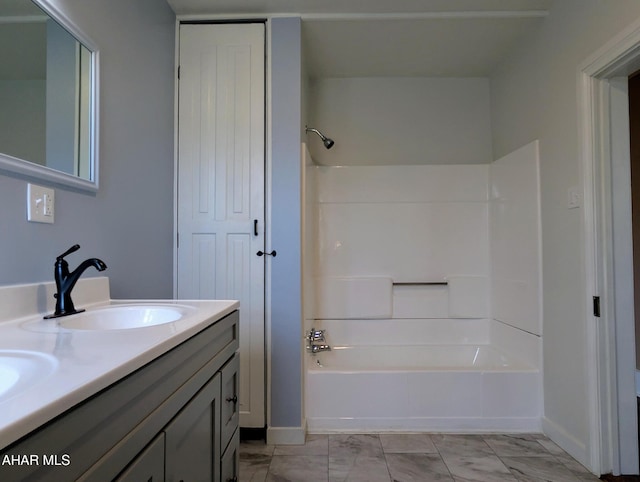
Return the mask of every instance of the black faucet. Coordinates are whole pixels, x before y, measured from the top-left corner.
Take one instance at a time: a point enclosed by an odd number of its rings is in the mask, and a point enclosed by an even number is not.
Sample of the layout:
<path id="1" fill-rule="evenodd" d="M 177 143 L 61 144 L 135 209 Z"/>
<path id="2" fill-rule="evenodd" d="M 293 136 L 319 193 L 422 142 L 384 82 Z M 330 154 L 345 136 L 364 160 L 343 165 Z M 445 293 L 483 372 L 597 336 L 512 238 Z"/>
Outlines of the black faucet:
<path id="1" fill-rule="evenodd" d="M 107 268 L 106 264 L 101 260 L 97 258 L 91 258 L 84 261 L 72 272 L 69 272 L 68 264 L 64 257 L 80 249 L 80 245 L 76 244 L 57 257 L 54 267 L 54 276 L 56 284 L 57 292 L 54 296 L 56 299 L 55 313 L 43 317 L 47 319 L 61 317 L 85 311 L 84 309 L 76 310 L 71 299 L 71 292 L 76 283 L 84 271 L 91 266 L 95 267 L 98 271 L 102 271 Z"/>

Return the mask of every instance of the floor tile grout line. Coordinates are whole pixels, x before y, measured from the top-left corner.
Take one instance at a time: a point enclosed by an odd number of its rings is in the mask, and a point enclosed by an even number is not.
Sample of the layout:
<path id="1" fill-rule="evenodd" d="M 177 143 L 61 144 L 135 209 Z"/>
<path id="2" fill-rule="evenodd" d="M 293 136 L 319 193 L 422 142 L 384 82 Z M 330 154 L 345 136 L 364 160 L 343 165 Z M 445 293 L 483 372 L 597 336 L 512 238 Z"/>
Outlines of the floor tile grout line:
<path id="1" fill-rule="evenodd" d="M 485 439 L 485 443 L 490 446 L 496 455 L 496 456 L 512 475 L 516 480 L 520 480 L 522 477 L 526 477 L 526 474 L 521 473 L 511 468 L 502 458 L 507 456 L 503 455 L 499 455 L 491 446 Z M 553 456 L 539 441 L 534 439 L 537 445 L 545 452 L 545 457 L 546 455 Z M 513 455 L 510 457 L 517 457 L 519 456 Z M 522 440 L 528 440 L 527 438 Z M 526 457 L 523 454 L 522 457 Z"/>

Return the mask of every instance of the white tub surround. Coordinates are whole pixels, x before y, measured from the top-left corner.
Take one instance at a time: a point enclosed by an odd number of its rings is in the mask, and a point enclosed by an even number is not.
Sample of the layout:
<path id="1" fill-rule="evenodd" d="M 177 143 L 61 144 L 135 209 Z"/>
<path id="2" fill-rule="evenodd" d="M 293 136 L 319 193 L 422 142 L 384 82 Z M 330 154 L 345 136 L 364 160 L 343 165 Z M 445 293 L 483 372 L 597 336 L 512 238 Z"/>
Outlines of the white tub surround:
<path id="1" fill-rule="evenodd" d="M 445 318 L 421 319 L 409 319 L 393 318 L 395 319 L 333 320 L 316 320 L 316 328 L 326 330 L 327 340 L 338 346 L 370 346 L 375 348 L 379 346 L 430 345 L 485 345 L 490 344 L 490 319 L 449 319 Z"/>
<path id="2" fill-rule="evenodd" d="M 51 371 L 27 388 L 12 395 L 7 391 L 7 398 L 0 397 L 0 447 L 4 447 L 60 414 L 158 357 L 238 308 L 238 301 L 110 300 L 108 278 L 82 278 L 74 289 L 74 303 L 77 308 L 86 308 L 88 312 L 111 305 L 134 305 L 144 304 L 182 306 L 183 316 L 179 320 L 155 326 L 118 330 L 73 330 L 59 327 L 56 320 L 43 320 L 43 315 L 53 311 L 55 284 L 47 283 L 0 287 L 0 350 L 37 352 L 51 362 Z"/>
<path id="3" fill-rule="evenodd" d="M 541 311 L 542 307 L 541 272 L 541 241 L 539 183 L 539 153 L 538 142 L 534 141 L 491 164 L 490 236 L 492 281 L 491 296 L 493 318 L 529 333 L 540 336 L 542 332 Z"/>
<path id="4" fill-rule="evenodd" d="M 392 304 L 392 278 L 378 277 L 361 278 L 357 277 L 323 277 L 316 279 L 317 301 L 316 318 L 327 319 L 391 318 L 393 309 Z"/>
<path id="5" fill-rule="evenodd" d="M 318 167 L 312 171 L 318 194 L 315 278 L 314 310 L 306 313 L 306 328 L 324 329 L 326 341 L 333 351 L 307 356 L 306 403 L 309 432 L 352 431 L 386 431 L 519 432 L 540 431 L 542 410 L 540 303 L 540 233 L 537 143 L 533 143 L 490 165 L 453 165 L 341 167 Z"/>
<path id="6" fill-rule="evenodd" d="M 449 276 L 446 278 L 448 285 L 448 310 L 450 318 L 485 318 L 489 316 L 489 280 L 487 277 L 475 276 Z"/>
<path id="7" fill-rule="evenodd" d="M 450 318 L 450 305 L 465 317 L 486 318 L 488 313 L 487 294 L 489 275 L 488 197 L 489 167 L 485 165 L 421 166 L 317 167 L 309 175 L 315 180 L 318 199 L 316 217 L 317 227 L 316 245 L 314 319 L 413 318 Z M 454 281 L 456 290 L 452 300 L 447 282 L 449 276 Z M 348 290 L 357 293 L 357 299 L 349 295 Z"/>
<path id="8" fill-rule="evenodd" d="M 506 354 L 510 358 L 518 359 L 541 370 L 542 368 L 542 339 L 541 337 L 511 326 L 500 321 L 494 319 L 490 320 L 489 337 L 493 346 L 501 352 Z M 542 393 L 540 393 L 540 403 L 542 408 Z"/>
<path id="9" fill-rule="evenodd" d="M 390 277 L 396 282 L 443 282 L 449 275 L 488 276 L 488 207 L 485 201 L 477 203 L 368 203 L 320 204 L 319 209 L 320 224 L 319 229 L 320 245 L 318 276 L 362 277 L 377 276 Z"/>

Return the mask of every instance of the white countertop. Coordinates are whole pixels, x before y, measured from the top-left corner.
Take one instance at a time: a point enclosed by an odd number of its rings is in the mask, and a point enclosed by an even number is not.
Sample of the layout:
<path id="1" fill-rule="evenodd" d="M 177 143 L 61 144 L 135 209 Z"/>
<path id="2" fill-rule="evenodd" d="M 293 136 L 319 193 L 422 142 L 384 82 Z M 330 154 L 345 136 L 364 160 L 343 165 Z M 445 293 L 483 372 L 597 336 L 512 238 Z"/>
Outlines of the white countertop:
<path id="1" fill-rule="evenodd" d="M 240 302 L 231 300 L 97 300 L 90 296 L 85 299 L 95 302 L 83 305 L 73 298 L 77 309 L 85 308 L 89 311 L 109 305 L 135 304 L 176 305 L 186 307 L 184 316 L 176 321 L 158 325 L 131 329 L 92 331 L 88 330 L 72 330 L 59 327 L 55 319 L 45 320 L 41 317 L 51 311 L 48 302 L 44 312 L 10 320 L 0 318 L 0 350 L 39 352 L 52 368 L 48 375 L 41 377 L 24 389 L 6 398 L 0 396 L 0 448 L 5 447 L 60 414 L 163 354 L 238 308 Z M 0 286 L 0 306 L 3 300 L 14 298 L 13 306 L 27 303 L 17 299 L 14 292 L 7 294 Z"/>

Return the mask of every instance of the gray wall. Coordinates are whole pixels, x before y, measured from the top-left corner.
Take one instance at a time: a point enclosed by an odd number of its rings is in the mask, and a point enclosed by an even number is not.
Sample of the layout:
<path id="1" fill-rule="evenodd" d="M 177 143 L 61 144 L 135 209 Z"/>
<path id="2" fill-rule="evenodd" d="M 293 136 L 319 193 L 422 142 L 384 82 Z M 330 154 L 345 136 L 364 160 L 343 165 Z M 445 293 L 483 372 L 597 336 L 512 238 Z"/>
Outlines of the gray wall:
<path id="1" fill-rule="evenodd" d="M 337 141 L 332 149 L 326 150 L 317 135 L 306 136 L 309 148 L 315 162 L 322 165 L 400 165 L 489 163 L 493 160 L 490 118 L 490 87 L 488 78 L 371 77 L 361 78 L 319 78 L 312 81 L 310 87 L 308 125 L 319 129 L 327 136 Z"/>
<path id="2" fill-rule="evenodd" d="M 271 265 L 271 427 L 300 427 L 302 422 L 302 366 L 301 349 L 302 345 L 301 268 L 301 114 L 302 61 L 301 56 L 301 18 L 273 18 L 271 26 L 272 137 L 272 179 L 271 200 L 272 210 L 271 229 L 271 249 L 277 249 L 277 257 L 269 260 Z"/>
<path id="3" fill-rule="evenodd" d="M 100 191 L 91 195 L 56 186 L 56 222 L 52 225 L 26 223 L 26 199 L 27 179 L 0 171 L 0 284 L 26 283 L 52 280 L 54 257 L 76 242 L 83 248 L 69 258 L 71 268 L 86 257 L 99 256 L 110 267 L 104 274 L 110 276 L 113 298 L 159 298 L 172 296 L 173 173 L 174 15 L 164 0 L 56 0 L 55 2 L 100 48 Z"/>

